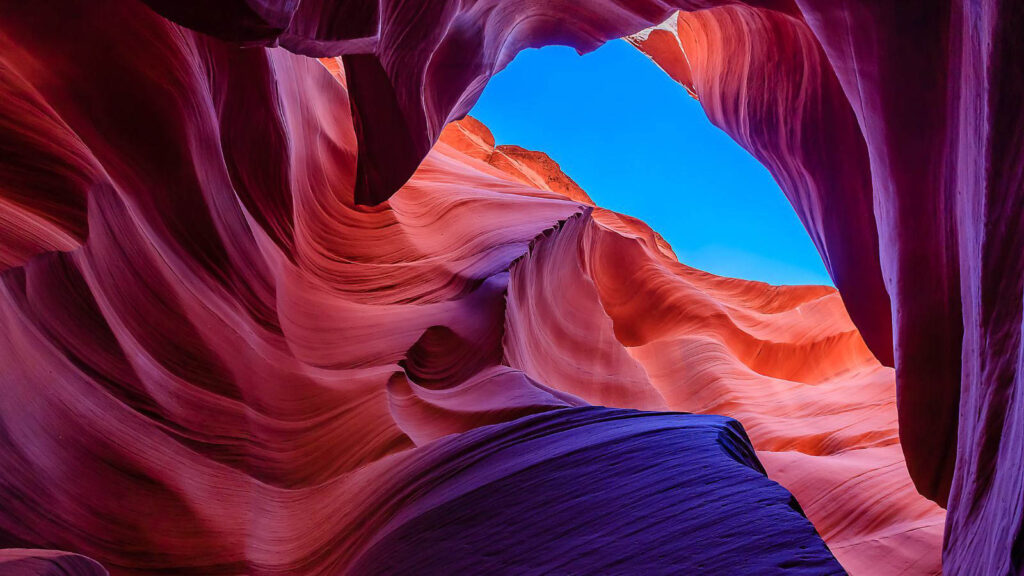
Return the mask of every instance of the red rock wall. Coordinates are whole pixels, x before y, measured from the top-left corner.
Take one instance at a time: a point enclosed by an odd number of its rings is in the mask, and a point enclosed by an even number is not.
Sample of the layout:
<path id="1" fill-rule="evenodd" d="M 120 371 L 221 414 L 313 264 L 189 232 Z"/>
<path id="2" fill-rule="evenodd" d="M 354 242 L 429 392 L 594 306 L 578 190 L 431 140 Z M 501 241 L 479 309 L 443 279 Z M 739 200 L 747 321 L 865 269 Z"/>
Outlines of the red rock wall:
<path id="1" fill-rule="evenodd" d="M 739 422 L 719 416 L 651 413 L 599 407 L 508 365 L 504 343 L 510 268 L 586 207 L 544 187 L 571 190 L 571 181 L 541 154 L 488 154 L 503 170 L 441 142 L 397 195 L 377 208 L 355 204 L 357 140 L 342 71 L 283 50 L 241 49 L 178 27 L 136 2 L 106 0 L 99 6 L 71 2 L 6 5 L 1 23 L 3 73 L 24 97 L 0 99 L 0 112 L 13 142 L 28 142 L 30 155 L 0 157 L 5 173 L 26 175 L 0 197 L 75 239 L 63 252 L 36 240 L 31 226 L 8 231 L 28 240 L 0 275 L 0 540 L 2 568 L 12 573 L 227 574 L 443 573 L 452 568 L 608 571 L 628 560 L 638 569 L 790 571 L 808 576 L 842 570 L 788 491 L 767 478 Z"/>
<path id="2" fill-rule="evenodd" d="M 1021 55 L 1022 8 L 1016 3 L 832 3 L 801 2 L 804 24 L 757 11 L 724 8 L 678 16 L 659 28 L 634 36 L 632 41 L 692 91 L 708 111 L 709 117 L 772 169 L 810 231 L 842 231 L 839 245 L 861 250 L 870 244 L 844 228 L 866 229 L 847 209 L 834 211 L 843 221 L 821 224 L 799 211 L 810 204 L 792 178 L 807 176 L 807 165 L 822 167 L 822 150 L 830 151 L 859 175 L 844 182 L 867 182 L 867 194 L 873 197 L 881 270 L 893 309 L 901 438 L 912 475 L 922 493 L 950 506 L 947 569 L 954 573 L 1001 573 L 1022 571 L 1020 550 L 1021 514 L 1006 513 L 1005 504 L 1024 497 L 1017 436 L 1021 379 L 1022 236 L 1024 205 L 1021 178 L 1020 111 L 1006 102 L 1024 95 L 1024 73 L 1010 60 Z M 778 44 L 777 29 L 758 45 L 751 29 L 767 30 L 767 20 L 786 20 L 787 27 L 817 37 L 857 121 L 852 131 L 847 113 L 831 112 L 824 120 L 806 116 L 806 107 L 820 114 L 821 106 L 801 95 L 801 110 L 777 105 L 791 94 L 783 80 L 786 61 L 774 56 L 769 69 L 782 72 L 772 80 L 748 65 L 735 77 L 720 72 L 747 51 L 755 63 L 765 43 Z M 792 118 L 799 118 L 802 134 L 818 129 L 819 137 L 810 139 L 812 158 L 796 166 L 776 165 L 775 155 L 787 148 L 766 136 L 750 138 L 757 126 L 775 126 L 791 136 Z M 845 286 L 841 270 L 856 266 L 831 264 L 830 269 L 853 312 L 866 291 L 860 286 Z M 803 50 L 795 65 L 815 69 L 816 50 Z M 823 191 L 832 200 L 856 197 L 833 183 Z M 817 240 L 827 263 L 837 242 Z M 836 97 L 832 75 L 826 74 L 821 92 Z M 853 315 L 867 336 L 872 325 Z M 856 153 L 867 142 L 867 162 Z M 802 89 L 816 78 L 803 74 Z M 844 173 L 833 166 L 826 175 Z M 739 108 L 722 107 L 738 100 Z"/>
<path id="3" fill-rule="evenodd" d="M 308 11 L 274 36 L 297 51 L 346 55 L 359 126 L 375 126 L 387 134 L 360 130 L 359 201 L 378 202 L 397 189 L 447 121 L 465 114 L 489 77 L 525 46 L 564 42 L 585 51 L 600 42 L 661 23 L 673 9 L 738 8 L 686 20 L 702 23 L 682 35 L 742 52 L 714 67 L 717 56 L 697 60 L 720 84 L 704 91 L 715 119 L 764 160 L 779 178 L 816 243 L 876 356 L 888 363 L 887 326 L 891 324 L 892 360 L 896 368 L 901 437 L 911 474 L 920 492 L 951 508 L 947 554 L 951 566 L 966 570 L 974 558 L 994 573 L 1020 571 L 1023 512 L 1003 505 L 1024 498 L 1024 470 L 1017 430 L 1022 364 L 1021 163 L 1019 102 L 1022 78 L 1020 56 L 1021 3 L 1007 0 L 880 1 L 780 0 L 771 2 L 651 1 L 573 3 L 496 0 L 468 6 L 439 2 L 422 11 L 406 3 L 382 2 L 376 24 L 341 30 L 325 23 L 354 21 Z M 211 18 L 204 29 L 266 43 L 268 39 L 234 21 L 230 31 Z M 789 72 L 782 76 L 757 68 L 758 62 Z M 795 133 L 822 143 L 814 148 L 794 139 Z M 758 78 L 779 80 L 768 86 L 746 82 Z M 290 31 L 298 26 L 307 34 L 297 42 Z M 804 118 L 822 117 L 824 131 Z M 775 127 L 759 125 L 750 118 L 776 121 Z M 842 192 L 825 187 L 831 179 L 840 183 Z M 847 104 L 837 101 L 836 81 Z M 685 76 L 677 62 L 669 72 Z M 821 103 L 805 108 L 803 97 Z M 863 185 L 870 181 L 870 205 Z"/>
<path id="4" fill-rule="evenodd" d="M 774 287 L 759 283 L 718 277 L 682 265 L 660 245 L 655 234 L 640 222 L 597 208 L 589 218 L 575 219 L 513 266 L 509 289 L 506 352 L 509 364 L 544 382 L 559 385 L 591 403 L 659 410 L 667 409 L 729 415 L 744 423 L 768 475 L 791 490 L 843 566 L 852 574 L 939 574 L 944 511 L 917 493 L 908 474 L 899 444 L 893 370 L 879 365 L 849 319 L 835 290 L 827 287 Z M 608 383 L 607 373 L 620 375 Z"/>
<path id="5" fill-rule="evenodd" d="M 5 545 L 60 548 L 85 553 L 125 573 L 172 567 L 210 572 L 328 570 L 357 561 L 377 525 L 344 504 L 368 500 L 376 474 L 391 475 L 414 446 L 452 432 L 585 402 L 595 391 L 622 402 L 734 413 L 745 421 L 768 470 L 790 487 L 839 556 L 864 546 L 866 559 L 889 558 L 928 570 L 926 526 L 936 512 L 904 490 L 899 465 L 883 404 L 847 431 L 829 401 L 849 382 L 866 399 L 888 397 L 886 376 L 856 337 L 823 334 L 845 322 L 823 304 L 813 326 L 791 325 L 781 296 L 716 280 L 697 281 L 659 260 L 668 249 L 628 220 L 599 211 L 569 220 L 582 209 L 560 193 L 576 193 L 540 157 L 512 152 L 480 158 L 429 152 L 447 123 L 469 110 L 488 79 L 524 47 L 563 42 L 583 50 L 660 23 L 675 9 L 689 10 L 675 36 L 687 66 L 667 56 L 665 68 L 705 103 L 711 117 L 772 169 L 810 232 L 875 357 L 895 365 L 900 442 L 917 489 L 949 507 L 944 560 L 948 573 L 1021 573 L 1024 476 L 1022 305 L 1024 290 L 1024 118 L 1021 113 L 1024 6 L 1011 0 L 718 2 L 493 0 L 474 3 L 416 2 L 146 2 L 169 18 L 237 44 L 282 46 L 296 53 L 343 57 L 347 92 L 316 63 L 278 50 L 240 49 L 179 29 L 137 3 L 107 0 L 100 4 L 3 2 L 0 29 L 0 103 L 3 245 L 3 403 Z M 748 370 L 793 393 L 776 403 L 822 426 L 824 436 L 793 434 L 778 412 L 734 406 L 722 383 L 739 387 Z M 594 385 L 599 372 L 578 381 L 521 335 L 525 329 L 626 372 L 637 397 Z M 582 337 L 517 317 L 518 305 L 582 312 L 602 353 L 593 354 Z M 872 500 L 890 488 L 905 503 L 841 516 L 837 500 L 807 498 L 831 481 Z M 664 314 L 650 318 L 630 306 L 618 284 L 641 278 Z M 557 261 L 578 269 L 563 292 L 521 277 Z M 635 264 L 645 272 L 601 280 L 599 272 Z M 350 533 L 354 522 L 368 531 L 331 549 L 323 541 Z M 851 470 L 870 469 L 871 487 L 848 485 Z M 699 386 L 673 387 L 672 372 L 685 370 Z M 791 296 L 801 314 L 822 297 Z M 824 354 L 820 367 L 796 361 L 810 352 Z M 312 522 L 325 528 L 315 539 L 296 527 Z M 484 402 L 510 386 L 516 390 L 498 405 Z M 834 477 L 808 482 L 803 466 Z M 658 32 L 656 56 L 673 40 Z"/>

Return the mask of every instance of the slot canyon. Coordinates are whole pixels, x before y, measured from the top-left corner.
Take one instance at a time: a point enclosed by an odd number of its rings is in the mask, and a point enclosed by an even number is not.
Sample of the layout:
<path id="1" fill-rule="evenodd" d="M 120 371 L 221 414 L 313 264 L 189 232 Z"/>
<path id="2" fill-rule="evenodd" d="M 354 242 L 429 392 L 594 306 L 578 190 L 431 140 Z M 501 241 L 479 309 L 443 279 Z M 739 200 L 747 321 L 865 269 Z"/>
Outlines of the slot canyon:
<path id="1" fill-rule="evenodd" d="M 1024 575 L 1024 2 L 1017 0 L 339 0 L 0 0 L 0 575 L 587 574 Z M 665 238 L 638 218 L 602 207 L 547 153 L 499 141 L 471 111 L 489 81 L 523 50 L 558 44 L 586 53 L 622 37 L 697 100 L 711 122 L 769 170 L 816 248 L 835 287 L 772 284 L 711 274 L 682 263 Z"/>

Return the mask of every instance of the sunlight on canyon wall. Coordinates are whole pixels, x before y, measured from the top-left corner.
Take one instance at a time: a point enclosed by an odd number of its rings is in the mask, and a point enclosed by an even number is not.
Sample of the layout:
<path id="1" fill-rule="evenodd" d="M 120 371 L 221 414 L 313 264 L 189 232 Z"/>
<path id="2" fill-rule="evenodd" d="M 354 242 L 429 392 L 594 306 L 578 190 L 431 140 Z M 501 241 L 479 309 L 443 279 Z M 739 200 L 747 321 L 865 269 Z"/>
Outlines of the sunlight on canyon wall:
<path id="1" fill-rule="evenodd" d="M 1021 335 L 1024 255 L 1024 116 L 1021 112 L 1024 5 L 994 0 L 890 3 L 770 0 L 757 2 L 484 0 L 476 3 L 192 1 L 0 2 L 0 240 L 0 386 L 0 567 L 30 573 L 401 573 L 457 571 L 656 571 L 821 574 L 938 573 L 967 574 L 1001 574 L 1021 571 L 1021 496 L 1024 492 Z M 714 276 L 680 264 L 663 238 L 637 220 L 601 209 L 544 153 L 495 144 L 483 124 L 463 118 L 489 78 L 525 47 L 561 42 L 585 50 L 633 33 L 631 39 L 699 99 L 711 119 L 770 169 L 803 221 L 838 287 L 781 287 Z"/>

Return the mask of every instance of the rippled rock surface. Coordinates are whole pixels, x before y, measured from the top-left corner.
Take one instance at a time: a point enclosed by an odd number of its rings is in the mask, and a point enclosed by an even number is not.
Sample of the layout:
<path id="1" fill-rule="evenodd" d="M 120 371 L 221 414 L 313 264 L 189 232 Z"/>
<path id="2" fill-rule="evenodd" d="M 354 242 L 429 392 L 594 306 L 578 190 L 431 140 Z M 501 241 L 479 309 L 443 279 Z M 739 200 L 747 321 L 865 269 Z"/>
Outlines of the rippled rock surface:
<path id="1" fill-rule="evenodd" d="M 442 554 L 464 568 L 563 570 L 564 556 L 590 550 L 574 566 L 614 572 L 633 538 L 632 567 L 762 573 L 839 571 L 828 549 L 853 573 L 937 573 L 943 511 L 916 491 L 948 507 L 943 568 L 953 574 L 1020 573 L 1024 458 L 1021 407 L 1024 244 L 1022 5 L 1004 1 L 880 2 L 815 0 L 753 2 L 482 0 L 478 2 L 200 1 L 0 2 L 0 367 L 0 544 L 5 565 L 113 573 L 331 573 L 442 568 Z M 631 33 L 631 39 L 699 99 L 712 119 L 767 165 L 792 201 L 843 296 L 825 287 L 778 287 L 711 276 L 678 263 L 667 244 L 639 221 L 600 209 L 543 153 L 495 145 L 479 122 L 461 121 L 490 77 L 524 47 L 563 42 L 583 50 Z M 660 537 L 686 538 L 701 553 L 684 557 Z M 735 417 L 750 436 L 719 417 L 658 414 L 669 410 Z M 577 485 L 583 502 L 550 500 Z M 509 526 L 536 517 L 516 542 Z M 518 479 L 539 489 L 525 494 L 512 489 Z"/>

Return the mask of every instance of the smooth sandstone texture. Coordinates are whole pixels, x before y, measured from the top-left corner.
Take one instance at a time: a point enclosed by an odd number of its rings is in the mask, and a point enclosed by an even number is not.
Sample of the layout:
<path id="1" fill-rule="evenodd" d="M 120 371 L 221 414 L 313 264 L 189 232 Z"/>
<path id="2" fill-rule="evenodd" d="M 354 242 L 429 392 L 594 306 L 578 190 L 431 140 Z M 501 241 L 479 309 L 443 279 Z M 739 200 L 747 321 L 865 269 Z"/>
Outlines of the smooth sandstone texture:
<path id="1" fill-rule="evenodd" d="M 592 406 L 565 382 L 543 382 L 506 361 L 511 277 L 531 283 L 524 258 L 554 246 L 570 222 L 589 222 L 585 195 L 545 155 L 509 148 L 474 157 L 442 141 L 398 194 L 372 209 L 355 203 L 357 138 L 342 69 L 279 49 L 239 48 L 179 27 L 133 0 L 105 0 L 99 5 L 69 2 L 10 4 L 0 22 L 3 69 L 33 100 L 32 119 L 19 99 L 0 99 L 0 116 L 53 127 L 53 136 L 36 144 L 69 191 L 51 202 L 32 177 L 10 192 L 57 230 L 81 229 L 66 251 L 31 242 L 0 276 L 0 543 L 4 567 L 44 574 L 58 570 L 121 574 L 232 574 L 443 573 L 461 567 L 517 573 L 548 570 L 617 571 L 633 566 L 655 573 L 841 574 L 842 568 L 789 492 L 766 477 L 739 423 L 725 417 L 641 412 Z M 609 332 L 607 366 L 642 379 L 645 373 Z M 656 399 L 652 385 L 622 378 L 621 389 L 635 386 Z M 12 173 L 25 166 L 16 155 L 1 160 Z M 581 352 L 577 342 L 566 341 L 567 362 Z M 83 207 L 46 216 L 46 205 Z M 4 135 L 25 141 L 33 132 Z"/>
<path id="2" fill-rule="evenodd" d="M 835 575 L 845 573 L 803 517 L 798 505 L 789 493 L 765 477 L 738 423 L 723 417 L 586 407 L 548 412 L 446 438 L 421 451 L 419 464 L 405 490 L 417 492 L 417 501 L 401 509 L 351 570 L 358 574 L 542 573 L 761 574 Z"/>
<path id="3" fill-rule="evenodd" d="M 630 39 L 701 100 L 711 119 L 770 167 L 797 209 L 873 196 L 881 268 L 892 306 L 901 436 L 911 474 L 921 492 L 949 506 L 945 567 L 953 574 L 1021 573 L 1024 569 L 1024 469 L 1021 390 L 1024 380 L 1021 303 L 1024 291 L 1024 150 L 1020 136 L 1024 121 L 1018 103 L 1024 95 L 1024 71 L 1018 62 L 1024 54 L 1024 6 L 1017 2 L 835 3 L 801 2 L 804 23 L 762 11 L 725 8 L 679 15 Z M 830 66 L 820 79 L 802 73 L 798 92 L 777 89 L 786 84 L 770 79 L 789 63 L 777 60 L 759 70 L 755 63 L 730 76 L 719 73 L 730 58 L 759 59 L 757 47 L 785 36 L 785 32 L 818 37 L 821 49 L 804 51 L 796 66 L 810 66 L 823 54 Z M 847 222 L 812 226 L 814 219 L 800 214 L 829 265 L 831 241 L 820 242 L 813 231 L 841 231 L 847 246 L 862 253 L 871 244 L 845 228 L 858 228 L 856 210 L 841 208 L 832 213 Z M 831 154 L 853 169 L 852 176 L 811 195 L 793 177 L 813 177 L 804 167 L 829 166 Z M 778 163 L 777 156 L 788 148 L 771 140 L 794 135 L 787 118 L 799 118 L 800 135 L 796 169 Z M 856 269 L 856 263 L 831 261 L 830 271 L 853 311 L 865 292 L 844 285 L 844 271 Z M 851 131 L 848 112 L 835 110 L 837 79 L 857 120 Z M 758 126 L 776 126 L 766 136 L 749 137 Z M 852 173 L 832 165 L 823 177 Z M 854 314 L 867 339 L 871 326 Z M 852 183 L 869 196 L 847 189 Z"/>
<path id="4" fill-rule="evenodd" d="M 71 553 L 53 550 L 37 549 L 0 549 L 0 571 L 7 576 L 108 576 L 108 572 L 98 563 L 91 559 Z"/>
<path id="5" fill-rule="evenodd" d="M 815 242 L 875 357 L 896 368 L 901 442 L 912 478 L 920 492 L 949 508 L 946 567 L 955 572 L 1018 573 L 1024 569 L 1024 470 L 1022 312 L 1024 295 L 1024 143 L 1022 44 L 1024 5 L 1013 0 L 785 0 L 754 2 L 727 0 L 642 0 L 573 2 L 532 0 L 330 2 L 279 3 L 268 0 L 240 0 L 215 9 L 199 1 L 148 1 L 159 11 L 214 35 L 264 45 L 278 43 L 299 53 L 343 57 L 350 78 L 359 142 L 356 200 L 370 205 L 385 200 L 407 180 L 446 124 L 468 112 L 488 79 L 525 47 L 556 43 L 588 50 L 607 40 L 658 26 L 677 8 L 687 12 L 684 30 L 669 31 L 690 63 L 666 64 L 666 69 L 707 103 L 710 116 L 773 170 Z M 672 52 L 672 38 L 657 32 L 651 52 Z"/>
<path id="6" fill-rule="evenodd" d="M 743 422 L 770 476 L 791 490 L 845 568 L 853 574 L 939 574 L 944 511 L 917 493 L 906 470 L 899 444 L 893 371 L 875 360 L 850 321 L 835 290 L 827 287 L 780 287 L 713 276 L 680 264 L 650 229 L 634 220 L 600 209 L 571 220 L 512 267 L 505 342 L 508 363 L 536 379 L 560 387 L 589 402 L 651 410 L 669 409 L 729 415 Z"/>
<path id="7" fill-rule="evenodd" d="M 149 2 L 171 18 L 238 44 L 280 44 L 301 54 L 343 55 L 349 95 L 308 62 L 276 51 L 238 50 L 169 25 L 134 3 L 110 1 L 84 7 L 70 3 L 2 3 L 0 101 L 4 290 L 3 386 L 4 501 L 24 503 L 4 520 L 5 544 L 55 547 L 94 554 L 115 570 L 265 571 L 346 566 L 358 555 L 351 543 L 331 548 L 299 528 L 314 524 L 336 536 L 352 524 L 336 501 L 357 501 L 369 490 L 357 481 L 322 507 L 305 498 L 329 481 L 453 431 L 586 402 L 588 377 L 567 393 L 528 372 L 560 373 L 541 348 L 508 341 L 527 321 L 504 318 L 503 300 L 522 280 L 523 256 L 545 229 L 555 241 L 534 264 L 565 257 L 571 228 L 578 242 L 598 225 L 630 238 L 627 218 L 580 214 L 579 204 L 501 172 L 489 160 L 471 170 L 441 149 L 421 163 L 446 124 L 470 108 L 488 78 L 525 46 L 564 42 L 582 49 L 662 22 L 674 8 L 703 9 L 717 2 L 395 2 Z M 802 0 L 740 5 L 683 15 L 691 27 L 674 35 L 690 66 L 665 65 L 709 107 L 709 115 L 769 165 L 804 220 L 875 357 L 896 366 L 900 438 L 918 489 L 949 505 L 944 565 L 949 573 L 1021 573 L 1024 484 L 1021 329 L 1024 264 L 1021 36 L 1024 6 L 1006 1 L 887 2 Z M 634 363 L 615 352 L 599 361 L 649 379 L 627 402 L 680 403 L 658 372 L 671 362 L 643 349 L 677 333 L 665 320 L 612 314 L 629 307 L 612 283 L 574 278 L 565 293 L 601 294 L 608 321 L 585 316 L 608 346 L 607 325 Z M 771 413 L 742 417 L 771 475 L 797 469 L 804 456 L 830 459 L 838 484 L 881 462 L 833 438 L 799 435 L 773 469 Z M 751 352 L 742 335 L 730 337 L 725 360 L 690 365 L 728 366 L 730 354 L 761 375 L 819 383 L 829 369 Z M 888 515 L 894 532 L 926 548 L 928 530 L 900 531 L 933 511 Z M 836 514 L 830 517 L 865 536 L 882 525 Z M 740 411 L 766 404 L 738 394 L 724 397 Z M 549 170 L 521 155 L 503 154 L 536 174 Z M 794 472 L 793 493 L 823 487 Z M 95 493 L 133 494 L 140 501 L 97 500 Z M 510 397 L 485 409 L 474 409 L 510 387 Z M 144 524 L 137 511 L 142 503 L 160 524 Z M 855 484 L 842 494 L 875 495 Z M 770 290 L 750 302 L 776 301 Z M 890 436 L 889 462 L 900 460 Z M 814 520 L 831 543 L 831 527 Z M 555 328 L 535 325 L 539 339 Z"/>

